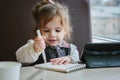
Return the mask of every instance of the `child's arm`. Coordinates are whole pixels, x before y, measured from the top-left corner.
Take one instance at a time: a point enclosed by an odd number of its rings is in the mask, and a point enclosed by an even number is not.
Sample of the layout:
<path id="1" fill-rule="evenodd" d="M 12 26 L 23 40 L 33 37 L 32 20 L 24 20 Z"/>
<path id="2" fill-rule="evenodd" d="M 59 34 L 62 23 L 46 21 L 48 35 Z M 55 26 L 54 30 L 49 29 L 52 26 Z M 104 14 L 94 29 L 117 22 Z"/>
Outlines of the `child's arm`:
<path id="1" fill-rule="evenodd" d="M 16 52 L 16 56 L 18 61 L 24 63 L 32 63 L 36 61 L 41 53 L 42 52 L 37 53 L 34 49 L 33 44 L 34 46 L 34 41 L 33 40 L 29 40 L 26 44 L 19 48 Z"/>
<path id="2" fill-rule="evenodd" d="M 43 36 L 39 36 L 41 35 L 39 33 L 41 32 L 38 33 L 37 31 L 38 36 L 35 37 L 34 40 L 29 40 L 27 44 L 26 44 L 17 50 L 16 55 L 18 61 L 24 63 L 32 63 L 36 61 L 41 53 L 44 51 L 45 47 L 45 41 Z"/>
<path id="3" fill-rule="evenodd" d="M 80 62 L 79 56 L 79 52 L 76 46 L 72 44 L 70 44 L 71 47 L 70 56 L 72 60 L 72 63 Z"/>

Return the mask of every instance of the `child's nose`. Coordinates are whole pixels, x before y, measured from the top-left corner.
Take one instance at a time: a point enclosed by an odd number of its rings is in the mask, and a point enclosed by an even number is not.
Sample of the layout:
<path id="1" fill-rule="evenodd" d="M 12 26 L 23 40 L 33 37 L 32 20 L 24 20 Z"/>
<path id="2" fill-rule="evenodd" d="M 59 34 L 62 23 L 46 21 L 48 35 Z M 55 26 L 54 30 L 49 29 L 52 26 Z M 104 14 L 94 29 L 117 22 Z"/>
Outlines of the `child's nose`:
<path id="1" fill-rule="evenodd" d="M 55 36 L 57 34 L 53 31 L 51 31 L 50 36 Z"/>

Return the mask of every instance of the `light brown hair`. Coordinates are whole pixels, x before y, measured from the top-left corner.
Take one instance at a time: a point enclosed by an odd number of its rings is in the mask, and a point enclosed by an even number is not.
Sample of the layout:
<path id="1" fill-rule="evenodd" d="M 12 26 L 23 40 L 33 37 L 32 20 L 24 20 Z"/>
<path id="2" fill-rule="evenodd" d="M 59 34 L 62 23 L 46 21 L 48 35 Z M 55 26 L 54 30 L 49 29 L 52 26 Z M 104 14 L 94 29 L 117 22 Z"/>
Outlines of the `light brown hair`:
<path id="1" fill-rule="evenodd" d="M 71 36 L 72 28 L 70 23 L 70 19 L 68 18 L 70 18 L 69 13 L 67 6 L 64 5 L 57 2 L 51 2 L 48 0 L 44 0 L 36 4 L 35 8 L 33 9 L 32 14 L 35 20 L 37 26 L 35 26 L 34 30 L 35 32 L 38 28 L 39 29 L 44 26 L 51 20 L 54 18 L 52 17 L 59 16 L 61 17 L 61 24 L 63 25 L 66 32 L 66 34 L 64 38 L 67 42 L 68 41 L 71 40 Z"/>

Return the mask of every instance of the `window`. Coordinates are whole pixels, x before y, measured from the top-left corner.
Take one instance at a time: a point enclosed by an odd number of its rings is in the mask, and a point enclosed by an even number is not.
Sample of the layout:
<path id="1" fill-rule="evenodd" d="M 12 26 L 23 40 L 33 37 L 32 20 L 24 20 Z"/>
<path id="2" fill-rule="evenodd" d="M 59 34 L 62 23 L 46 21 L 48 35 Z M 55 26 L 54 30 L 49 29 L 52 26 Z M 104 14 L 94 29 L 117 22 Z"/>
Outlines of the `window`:
<path id="1" fill-rule="evenodd" d="M 92 35 L 92 41 L 95 42 L 120 42 L 120 0 L 90 0 L 90 11 L 91 19 Z"/>

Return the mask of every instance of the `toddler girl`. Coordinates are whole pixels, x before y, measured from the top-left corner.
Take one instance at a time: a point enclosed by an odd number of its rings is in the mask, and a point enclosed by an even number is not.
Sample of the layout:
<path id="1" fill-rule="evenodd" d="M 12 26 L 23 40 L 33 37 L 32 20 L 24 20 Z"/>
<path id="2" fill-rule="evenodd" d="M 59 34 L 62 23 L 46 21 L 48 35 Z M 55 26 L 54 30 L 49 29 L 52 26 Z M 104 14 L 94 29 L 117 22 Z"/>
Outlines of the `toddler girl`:
<path id="1" fill-rule="evenodd" d="M 43 0 L 35 6 L 35 8 L 32 13 L 36 22 L 35 31 L 36 34 L 36 30 L 39 29 L 41 33 L 42 36 L 35 36 L 34 39 L 28 40 L 28 42 L 16 51 L 16 56 L 18 61 L 24 63 L 31 63 L 31 65 L 39 64 L 40 63 L 44 63 L 43 58 L 41 54 L 44 50 L 47 58 L 47 62 L 51 62 L 53 64 L 65 64 L 77 62 L 79 61 L 79 54 L 77 49 L 75 45 L 68 43 L 68 39 L 69 41 L 71 38 L 72 26 L 71 28 L 70 23 L 68 9 L 66 6 L 61 4 L 57 2 L 54 2 L 50 0 Z"/>

